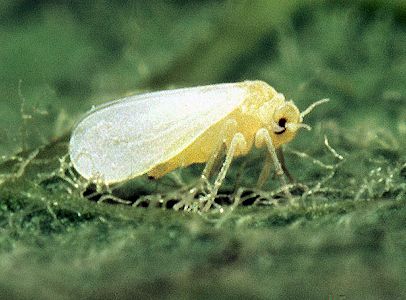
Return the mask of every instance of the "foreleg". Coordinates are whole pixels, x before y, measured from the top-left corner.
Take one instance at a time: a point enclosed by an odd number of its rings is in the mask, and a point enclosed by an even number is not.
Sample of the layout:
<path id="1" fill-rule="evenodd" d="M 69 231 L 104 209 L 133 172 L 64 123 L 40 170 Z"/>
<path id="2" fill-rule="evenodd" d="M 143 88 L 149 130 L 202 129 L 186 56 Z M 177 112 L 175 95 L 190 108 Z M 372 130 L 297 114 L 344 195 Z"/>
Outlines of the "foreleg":
<path id="1" fill-rule="evenodd" d="M 255 142 L 257 146 L 262 145 L 265 143 L 268 149 L 270 157 L 275 167 L 275 171 L 278 176 L 283 189 L 285 194 L 289 198 L 291 198 L 291 195 L 287 187 L 287 184 L 284 175 L 285 173 L 280 161 L 279 161 L 277 153 L 272 141 L 272 139 L 267 129 L 261 128 L 256 132 Z M 267 171 L 263 169 L 261 173 L 259 178 L 258 183 L 263 184 L 266 176 L 268 176 L 269 176 L 269 170 L 267 175 L 266 173 Z M 263 167 L 269 169 L 269 160 L 264 162 L 267 164 Z"/>
<path id="2" fill-rule="evenodd" d="M 286 175 L 289 180 L 290 183 L 293 183 L 295 181 L 293 177 L 290 173 L 286 166 L 285 161 L 284 155 L 282 147 L 277 149 L 276 148 L 276 153 L 279 161 L 283 170 L 285 175 Z"/>

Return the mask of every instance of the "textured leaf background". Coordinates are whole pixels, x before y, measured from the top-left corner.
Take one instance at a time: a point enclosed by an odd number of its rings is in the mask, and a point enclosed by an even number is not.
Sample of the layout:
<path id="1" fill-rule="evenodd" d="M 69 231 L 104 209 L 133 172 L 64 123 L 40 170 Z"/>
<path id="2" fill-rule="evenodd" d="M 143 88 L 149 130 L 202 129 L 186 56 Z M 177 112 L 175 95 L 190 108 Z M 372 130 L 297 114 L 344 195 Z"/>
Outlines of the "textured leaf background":
<path id="1" fill-rule="evenodd" d="M 17 1 L 0 1 L 0 299 L 9 299 L 191 298 L 310 299 L 405 299 L 406 295 L 406 6 L 405 1 L 270 1 L 137 1 L 126 3 L 119 1 Z M 264 160 L 263 151 L 257 151 L 236 161 L 221 192 L 231 202 L 241 197 L 238 207 L 223 202 L 224 213 L 214 211 L 204 215 L 173 210 L 155 200 L 164 194 L 174 198 L 183 198 L 177 186 L 192 183 L 203 166 L 179 170 L 155 183 L 139 177 L 114 193 L 132 202 L 145 198 L 137 207 L 110 201 L 99 203 L 82 196 L 83 189 L 70 183 L 64 161 L 70 130 L 77 119 L 93 105 L 134 93 L 178 87 L 247 80 L 258 79 L 268 82 L 303 109 L 316 100 L 329 97 L 331 101 L 315 110 L 306 120 L 314 130 L 300 133 L 285 149 L 287 164 L 291 172 L 305 188 L 297 188 L 293 191 L 295 206 L 279 201 L 278 184 L 274 178 L 261 190 L 251 192 Z M 325 137 L 343 159 L 336 157 L 324 143 Z M 246 188 L 242 196 L 235 193 L 240 186 Z"/>

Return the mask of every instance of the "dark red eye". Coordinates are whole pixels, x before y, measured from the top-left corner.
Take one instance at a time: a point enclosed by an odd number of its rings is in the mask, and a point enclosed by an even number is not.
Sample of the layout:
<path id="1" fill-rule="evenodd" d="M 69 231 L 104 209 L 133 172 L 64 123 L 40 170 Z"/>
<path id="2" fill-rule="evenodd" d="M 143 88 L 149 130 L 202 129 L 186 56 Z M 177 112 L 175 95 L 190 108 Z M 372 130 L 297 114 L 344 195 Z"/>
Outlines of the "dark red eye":
<path id="1" fill-rule="evenodd" d="M 278 122 L 278 126 L 282 128 L 280 131 L 274 131 L 276 135 L 277 134 L 281 134 L 286 131 L 286 126 L 285 128 L 287 121 L 285 118 L 280 118 Z"/>
<path id="2" fill-rule="evenodd" d="M 280 120 L 279 118 L 278 124 L 279 126 L 284 128 L 286 126 L 287 120 L 285 118 L 281 118 Z"/>

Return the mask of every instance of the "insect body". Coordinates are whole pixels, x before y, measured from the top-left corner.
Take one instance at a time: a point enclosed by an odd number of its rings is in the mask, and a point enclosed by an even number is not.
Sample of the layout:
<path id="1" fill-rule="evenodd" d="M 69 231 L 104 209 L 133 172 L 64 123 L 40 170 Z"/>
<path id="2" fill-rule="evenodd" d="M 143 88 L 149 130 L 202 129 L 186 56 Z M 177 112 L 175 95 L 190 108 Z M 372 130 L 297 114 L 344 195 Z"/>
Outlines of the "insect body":
<path id="1" fill-rule="evenodd" d="M 102 181 L 105 185 L 124 181 L 145 174 L 158 178 L 177 168 L 196 163 L 206 162 L 205 174 L 209 174 L 214 163 L 214 158 L 218 157 L 220 152 L 226 150 L 226 155 L 224 163 L 215 182 L 214 195 L 225 176 L 233 157 L 244 155 L 255 145 L 259 147 L 267 145 L 276 167 L 282 172 L 274 150 L 293 139 L 299 128 L 308 126 L 302 123 L 303 116 L 319 103 L 315 103 L 301 114 L 292 101 L 285 101 L 284 96 L 262 81 L 247 81 L 239 83 L 229 83 L 149 93 L 125 98 L 101 106 L 91 111 L 81 119 L 73 131 L 70 142 L 70 157 L 74 167 L 85 179 Z"/>

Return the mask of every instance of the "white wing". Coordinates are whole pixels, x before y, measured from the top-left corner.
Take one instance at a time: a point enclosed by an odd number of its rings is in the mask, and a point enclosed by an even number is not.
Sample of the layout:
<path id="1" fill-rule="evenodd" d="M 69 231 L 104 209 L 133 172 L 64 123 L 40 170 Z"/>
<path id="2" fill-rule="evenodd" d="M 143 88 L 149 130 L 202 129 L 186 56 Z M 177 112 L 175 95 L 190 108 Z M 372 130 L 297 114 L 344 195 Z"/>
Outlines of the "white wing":
<path id="1" fill-rule="evenodd" d="M 70 156 L 75 169 L 85 178 L 98 178 L 107 183 L 113 183 L 129 179 L 147 172 L 155 166 L 172 158 L 183 150 L 212 125 L 224 118 L 243 102 L 248 92 L 244 85 L 240 83 L 232 83 L 156 92 L 124 98 L 101 106 L 87 114 L 78 124 L 74 130 L 70 142 Z"/>

